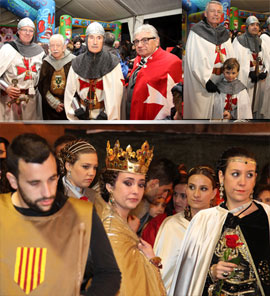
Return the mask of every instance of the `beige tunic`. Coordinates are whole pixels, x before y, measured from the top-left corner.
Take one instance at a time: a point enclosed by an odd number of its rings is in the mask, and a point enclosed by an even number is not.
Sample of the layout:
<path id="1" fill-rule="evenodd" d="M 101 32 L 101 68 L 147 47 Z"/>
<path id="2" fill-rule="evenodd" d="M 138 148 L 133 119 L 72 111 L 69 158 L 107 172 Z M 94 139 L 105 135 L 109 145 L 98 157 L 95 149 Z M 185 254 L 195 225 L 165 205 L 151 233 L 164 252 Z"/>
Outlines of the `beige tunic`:
<path id="1" fill-rule="evenodd" d="M 45 295 L 56 296 L 62 295 L 69 296 L 73 296 L 77 295 L 81 285 L 79 275 L 83 275 L 85 268 L 90 242 L 91 231 L 92 223 L 92 203 L 84 203 L 73 198 L 69 198 L 62 208 L 57 212 L 49 216 L 36 217 L 30 216 L 26 216 L 18 212 L 14 207 L 11 200 L 11 193 L 0 195 L 0 294 L 5 296 L 22 295 L 41 296 Z M 80 247 L 80 241 L 82 241 L 82 247 Z"/>

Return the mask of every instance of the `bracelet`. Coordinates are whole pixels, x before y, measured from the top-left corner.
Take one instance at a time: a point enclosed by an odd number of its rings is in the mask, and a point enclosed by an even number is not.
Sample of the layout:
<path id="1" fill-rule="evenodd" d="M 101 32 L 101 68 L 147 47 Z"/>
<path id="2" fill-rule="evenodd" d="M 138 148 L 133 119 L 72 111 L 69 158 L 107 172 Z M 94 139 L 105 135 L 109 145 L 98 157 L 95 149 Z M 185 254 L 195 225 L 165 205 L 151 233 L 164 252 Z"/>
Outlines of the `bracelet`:
<path id="1" fill-rule="evenodd" d="M 161 269 L 162 267 L 161 260 L 163 260 L 159 257 L 151 257 L 153 258 L 149 259 L 150 262 L 158 268 Z"/>
<path id="2" fill-rule="evenodd" d="M 213 283 L 217 281 L 217 278 L 215 281 L 212 274 L 212 270 L 214 265 L 212 265 L 209 270 L 209 275 Z"/>

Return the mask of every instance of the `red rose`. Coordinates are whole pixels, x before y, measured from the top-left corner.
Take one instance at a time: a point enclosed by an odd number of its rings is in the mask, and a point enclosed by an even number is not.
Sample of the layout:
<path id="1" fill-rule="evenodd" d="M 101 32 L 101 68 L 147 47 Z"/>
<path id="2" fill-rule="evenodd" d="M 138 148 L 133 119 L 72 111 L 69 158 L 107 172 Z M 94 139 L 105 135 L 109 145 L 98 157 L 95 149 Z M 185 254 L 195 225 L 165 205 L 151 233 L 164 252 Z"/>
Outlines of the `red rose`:
<path id="1" fill-rule="evenodd" d="M 227 235 L 225 236 L 226 242 L 226 246 L 233 249 L 237 247 L 238 246 L 243 245 L 243 243 L 236 242 L 240 239 L 239 238 L 238 235 L 234 234 L 235 235 Z"/>

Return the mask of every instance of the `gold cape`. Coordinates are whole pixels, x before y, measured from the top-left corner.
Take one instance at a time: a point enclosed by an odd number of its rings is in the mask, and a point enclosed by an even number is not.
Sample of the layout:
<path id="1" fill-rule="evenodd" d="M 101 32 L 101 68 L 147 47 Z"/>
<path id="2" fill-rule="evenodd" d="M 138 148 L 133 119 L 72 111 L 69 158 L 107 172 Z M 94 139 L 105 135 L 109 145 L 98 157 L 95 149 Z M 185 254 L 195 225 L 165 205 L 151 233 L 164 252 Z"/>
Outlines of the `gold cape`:
<path id="1" fill-rule="evenodd" d="M 149 261 L 145 255 L 138 248 L 139 239 L 135 232 L 132 231 L 128 225 L 116 212 L 110 205 L 104 202 L 101 198 L 96 198 L 95 205 L 98 214 L 102 221 L 106 232 L 109 238 L 117 262 L 122 275 L 122 280 L 120 290 L 117 296 L 165 296 L 166 292 L 160 275 L 159 269 L 151 263 Z"/>

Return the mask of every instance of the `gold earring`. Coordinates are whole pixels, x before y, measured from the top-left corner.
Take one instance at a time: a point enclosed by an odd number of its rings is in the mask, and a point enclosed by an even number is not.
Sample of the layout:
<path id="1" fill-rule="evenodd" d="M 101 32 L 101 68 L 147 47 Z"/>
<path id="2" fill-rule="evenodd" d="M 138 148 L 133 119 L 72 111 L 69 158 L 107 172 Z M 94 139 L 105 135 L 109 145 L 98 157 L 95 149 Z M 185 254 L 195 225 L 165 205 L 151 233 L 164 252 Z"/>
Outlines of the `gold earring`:
<path id="1" fill-rule="evenodd" d="M 191 209 L 189 205 L 184 209 L 184 214 L 185 218 L 189 221 L 192 219 L 191 214 Z"/>
<path id="2" fill-rule="evenodd" d="M 109 192 L 110 197 L 109 195 L 109 201 L 111 204 L 112 205 L 116 204 L 115 203 L 115 200 L 113 196 L 113 192 Z"/>

